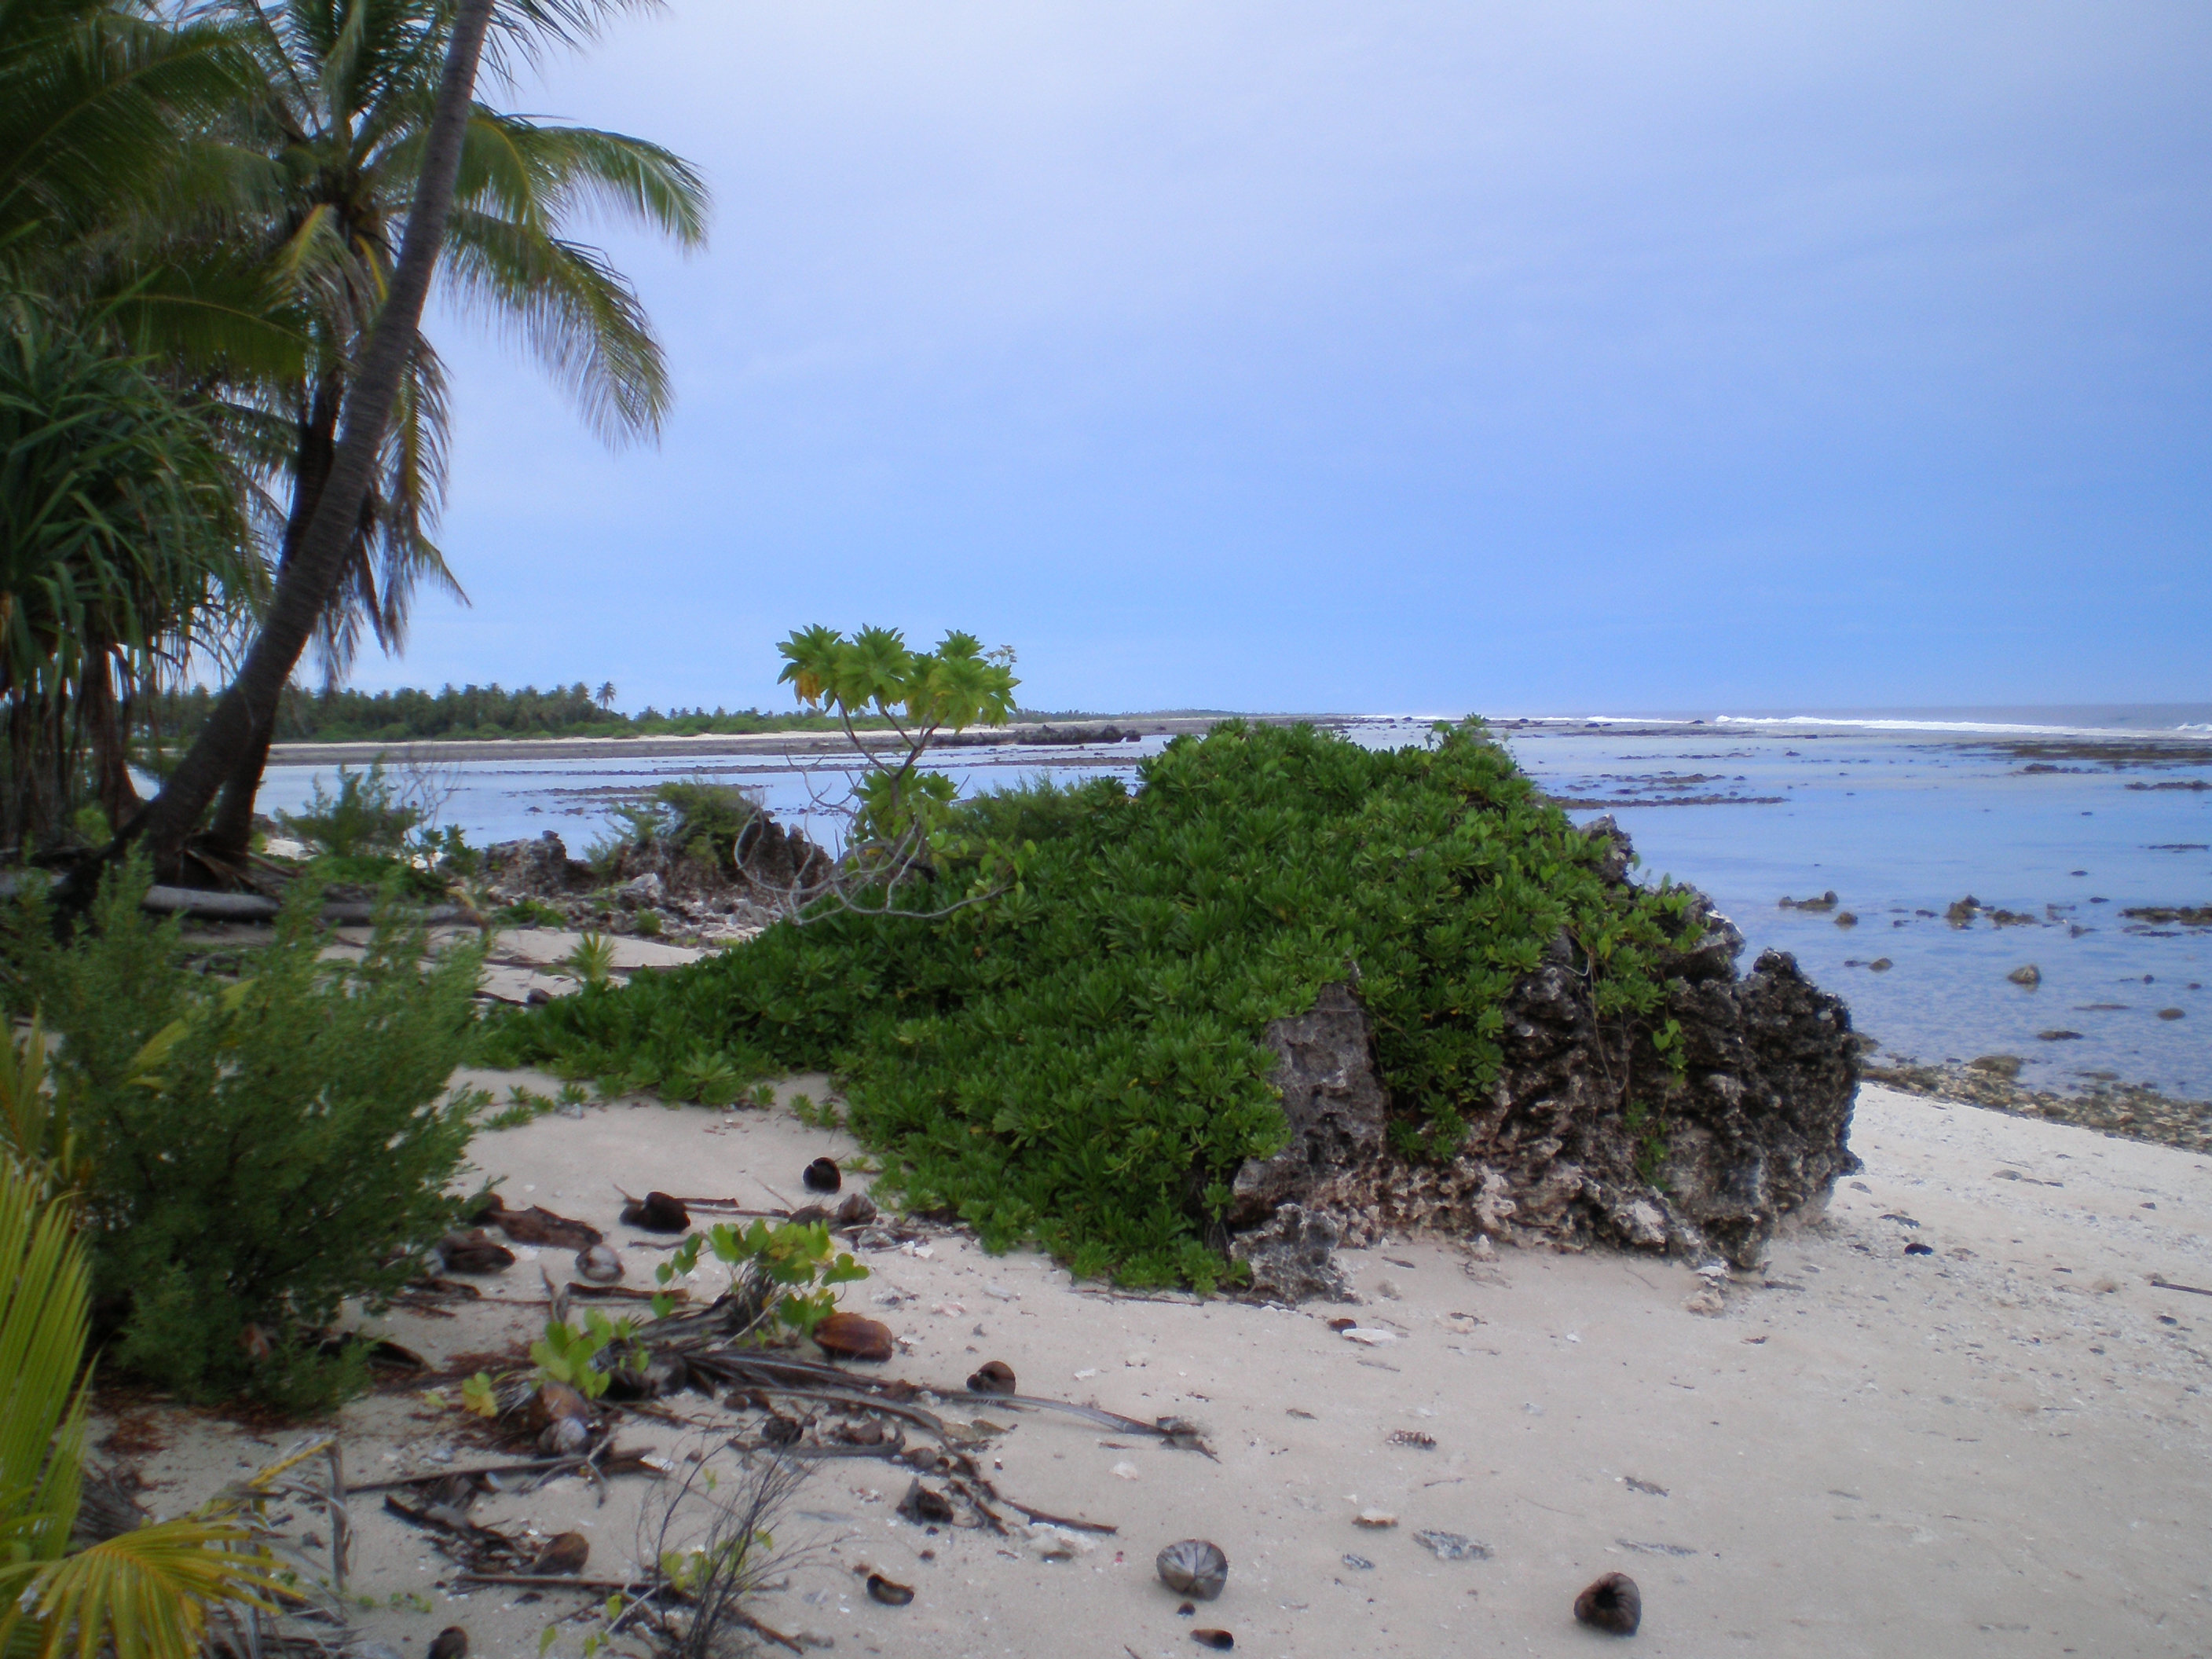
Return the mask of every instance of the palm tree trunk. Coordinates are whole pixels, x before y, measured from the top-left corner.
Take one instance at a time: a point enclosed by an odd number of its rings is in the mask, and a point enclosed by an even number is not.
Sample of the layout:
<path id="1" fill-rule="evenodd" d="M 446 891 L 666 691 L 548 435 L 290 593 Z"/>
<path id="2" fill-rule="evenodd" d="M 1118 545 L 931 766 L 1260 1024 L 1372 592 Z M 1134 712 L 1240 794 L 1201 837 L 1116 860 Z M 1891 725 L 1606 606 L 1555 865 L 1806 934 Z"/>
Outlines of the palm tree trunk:
<path id="1" fill-rule="evenodd" d="M 95 799 L 111 826 L 128 821 L 143 805 L 129 773 L 128 741 L 131 708 L 128 700 L 118 700 L 114 690 L 115 665 L 104 659 L 89 665 L 82 684 L 82 711 L 91 761 Z"/>
<path id="2" fill-rule="evenodd" d="M 495 0 L 460 0 L 398 264 L 348 395 L 331 471 L 295 556 L 278 574 L 269 611 L 237 675 L 154 802 L 115 839 L 104 860 L 80 866 L 58 899 L 64 912 L 88 903 L 99 863 L 118 857 L 135 838 L 143 838 L 157 870 L 174 870 L 186 842 L 224 781 L 236 771 L 258 726 L 274 722 L 279 700 L 343 573 L 381 441 L 416 342 L 455 189 L 475 78 Z"/>
<path id="3" fill-rule="evenodd" d="M 293 464 L 294 496 L 280 550 L 279 574 L 292 564 L 328 484 L 336 455 L 341 396 L 336 375 L 318 377 L 299 423 L 299 435 Z M 276 710 L 271 708 L 265 719 L 257 719 L 247 741 L 239 750 L 226 779 L 204 841 L 207 849 L 219 860 L 242 867 L 250 849 L 253 812 L 274 735 Z"/>

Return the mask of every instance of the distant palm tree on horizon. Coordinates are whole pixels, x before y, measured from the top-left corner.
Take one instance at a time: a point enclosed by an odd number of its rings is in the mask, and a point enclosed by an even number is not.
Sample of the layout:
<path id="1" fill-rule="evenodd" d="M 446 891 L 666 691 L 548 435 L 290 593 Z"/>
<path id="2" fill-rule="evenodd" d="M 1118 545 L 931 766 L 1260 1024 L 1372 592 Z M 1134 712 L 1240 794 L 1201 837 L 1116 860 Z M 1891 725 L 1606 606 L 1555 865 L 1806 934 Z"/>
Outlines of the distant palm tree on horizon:
<path id="1" fill-rule="evenodd" d="M 617 695 L 617 686 L 611 681 L 602 684 L 596 695 L 596 699 L 603 709 L 610 710 Z"/>

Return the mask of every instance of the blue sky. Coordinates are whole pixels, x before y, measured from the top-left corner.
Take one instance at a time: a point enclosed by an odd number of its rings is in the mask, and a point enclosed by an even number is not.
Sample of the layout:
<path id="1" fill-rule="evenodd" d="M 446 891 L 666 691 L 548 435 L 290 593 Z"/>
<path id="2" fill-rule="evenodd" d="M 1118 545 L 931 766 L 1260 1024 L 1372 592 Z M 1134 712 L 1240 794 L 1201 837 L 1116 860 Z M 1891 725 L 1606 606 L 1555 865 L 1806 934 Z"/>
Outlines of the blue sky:
<path id="1" fill-rule="evenodd" d="M 2212 687 L 2212 9 L 2189 3 L 1739 5 L 995 0 L 679 0 L 508 97 L 509 106 L 654 137 L 701 164 L 717 197 L 712 249 L 688 260 L 619 234 L 605 239 L 644 293 L 673 362 L 678 402 L 659 447 L 605 451 L 533 368 L 463 320 L 434 323 L 455 376 L 454 486 L 441 538 L 474 608 L 424 598 L 404 659 L 364 659 L 356 684 L 617 682 L 623 706 L 775 703 L 774 641 L 798 624 L 886 623 L 928 640 L 951 625 L 1017 647 L 1030 706 L 1516 713 L 2207 699 Z"/>

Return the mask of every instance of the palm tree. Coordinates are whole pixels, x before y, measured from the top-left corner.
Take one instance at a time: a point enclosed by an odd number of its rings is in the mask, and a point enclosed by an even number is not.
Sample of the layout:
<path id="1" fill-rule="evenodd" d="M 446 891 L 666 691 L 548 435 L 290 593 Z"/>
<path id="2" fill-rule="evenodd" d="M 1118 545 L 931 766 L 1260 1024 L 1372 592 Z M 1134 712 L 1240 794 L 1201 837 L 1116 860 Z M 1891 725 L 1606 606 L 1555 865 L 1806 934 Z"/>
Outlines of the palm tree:
<path id="1" fill-rule="evenodd" d="M 31 270 L 51 289 L 57 267 L 127 216 L 155 200 L 189 131 L 230 110 L 253 82 L 253 66 L 231 31 L 207 19 L 170 27 L 125 0 L 8 0 L 0 6 L 0 263 L 19 283 Z"/>
<path id="2" fill-rule="evenodd" d="M 76 326 L 52 305 L 18 297 L 0 325 L 0 838 L 27 849 L 65 824 L 82 758 L 90 752 L 97 797 L 111 823 L 122 823 L 138 805 L 125 760 L 131 700 L 162 665 L 178 663 L 203 641 L 198 631 L 258 591 L 260 566 L 252 555 L 233 459 L 205 419 L 180 407 L 146 364 L 116 354 L 92 327 Z"/>
<path id="3" fill-rule="evenodd" d="M 611 681 L 602 684 L 596 695 L 596 700 L 604 710 L 610 710 L 617 695 L 617 688 Z"/>
<path id="4" fill-rule="evenodd" d="M 393 280 L 395 231 L 412 204 L 453 13 L 444 0 L 213 0 L 201 15 L 230 26 L 256 58 L 258 92 L 216 131 L 218 159 L 193 157 L 199 182 L 221 181 L 211 204 L 176 247 L 179 264 L 197 250 L 210 288 L 220 287 L 247 246 L 264 292 L 308 343 L 298 374 L 243 376 L 234 391 L 246 410 L 282 421 L 287 437 L 276 483 L 287 504 L 275 554 L 279 569 L 294 556 L 331 473 L 342 410 L 366 337 Z M 671 399 L 666 365 L 636 293 L 602 253 L 567 234 L 575 219 L 598 214 L 654 228 L 688 249 L 704 242 L 708 195 L 696 171 L 665 149 L 617 133 L 538 123 L 477 102 L 470 115 L 439 270 L 464 307 L 507 329 L 566 386 L 592 427 L 611 442 L 656 430 Z M 447 389 L 440 358 L 418 336 L 349 547 L 339 590 L 319 619 L 316 641 L 327 678 L 343 674 L 366 635 L 395 653 L 404 645 L 412 593 L 424 581 L 463 596 L 432 536 L 445 480 Z M 594 27 L 613 0 L 522 0 L 499 15 L 507 59 Z M 274 721 L 270 709 L 230 770 L 207 845 L 218 860 L 242 855 Z"/>

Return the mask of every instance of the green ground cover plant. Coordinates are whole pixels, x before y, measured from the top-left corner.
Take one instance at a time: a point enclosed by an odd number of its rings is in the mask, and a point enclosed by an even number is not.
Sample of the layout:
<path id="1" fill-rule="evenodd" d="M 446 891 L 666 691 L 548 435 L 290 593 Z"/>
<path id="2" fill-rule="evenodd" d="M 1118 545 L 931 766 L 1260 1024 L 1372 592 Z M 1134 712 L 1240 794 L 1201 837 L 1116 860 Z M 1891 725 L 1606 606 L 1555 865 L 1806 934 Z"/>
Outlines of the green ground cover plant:
<path id="1" fill-rule="evenodd" d="M 886 1183 L 912 1206 L 957 1212 L 994 1249 L 1033 1237 L 1085 1276 L 1211 1286 L 1224 1268 L 1215 1232 L 1237 1164 L 1277 1147 L 1285 1128 L 1261 1035 L 1269 1020 L 1305 1010 L 1322 984 L 1353 976 L 1373 1020 L 1400 1152 L 1448 1158 L 1465 1136 L 1463 1109 L 1497 1076 L 1504 997 L 1564 933 L 1601 1017 L 1648 1043 L 1663 995 L 1662 953 L 1688 943 L 1687 890 L 1610 885 L 1601 872 L 1609 844 L 1577 830 L 1475 722 L 1439 730 L 1430 745 L 1376 752 L 1316 730 L 1229 723 L 1146 762 L 1133 794 L 1114 779 L 987 795 L 951 807 L 910 911 L 967 894 L 987 869 L 996 896 L 939 914 L 887 914 L 840 905 L 772 928 L 743 949 L 506 1018 L 492 1042 L 505 1056 L 620 1088 L 681 1089 L 714 1058 L 738 1080 L 822 1068 L 841 1078 L 851 1129 L 884 1158 Z"/>
<path id="2" fill-rule="evenodd" d="M 359 1383 L 359 1375 L 314 1340 L 349 1296 L 377 1300 L 419 1272 L 416 1247 L 440 1236 L 458 1207 L 448 1194 L 484 1099 L 447 1086 L 471 1042 L 480 949 L 459 947 L 427 963 L 423 930 L 387 914 L 358 963 L 324 961 L 313 884 L 296 884 L 269 945 L 252 953 L 234 981 L 193 970 L 175 922 L 155 923 L 140 909 L 148 877 L 142 863 L 105 882 L 89 928 L 72 945 L 56 945 L 39 915 L 17 917 L 11 1000 L 61 1039 L 46 1056 L 53 1094 L 38 1132 L 50 1144 L 64 1136 L 78 1176 L 101 1338 L 116 1368 L 200 1400 L 249 1395 L 289 1410 L 320 1407 Z"/>

